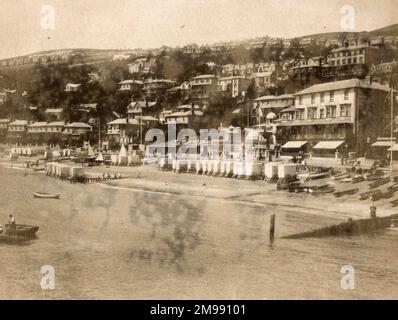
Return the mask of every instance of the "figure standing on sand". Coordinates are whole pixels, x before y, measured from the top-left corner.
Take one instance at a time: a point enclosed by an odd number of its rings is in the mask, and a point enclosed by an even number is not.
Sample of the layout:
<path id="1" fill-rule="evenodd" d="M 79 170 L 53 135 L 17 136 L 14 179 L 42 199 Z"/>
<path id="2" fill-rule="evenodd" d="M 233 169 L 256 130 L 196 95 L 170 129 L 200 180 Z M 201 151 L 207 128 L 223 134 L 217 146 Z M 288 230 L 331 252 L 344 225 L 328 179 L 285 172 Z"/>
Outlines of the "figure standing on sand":
<path id="1" fill-rule="evenodd" d="M 16 228 L 16 224 L 15 219 L 11 213 L 9 216 L 10 220 L 9 221 L 10 228 L 11 230 L 15 230 Z"/>

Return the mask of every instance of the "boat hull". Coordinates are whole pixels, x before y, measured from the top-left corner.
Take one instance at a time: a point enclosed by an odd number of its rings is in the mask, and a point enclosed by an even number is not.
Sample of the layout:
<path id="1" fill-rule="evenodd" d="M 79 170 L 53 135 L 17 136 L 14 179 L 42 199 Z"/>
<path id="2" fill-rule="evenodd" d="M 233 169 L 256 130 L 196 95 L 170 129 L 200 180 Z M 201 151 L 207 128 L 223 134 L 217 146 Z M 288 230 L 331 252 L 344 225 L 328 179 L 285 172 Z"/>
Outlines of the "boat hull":
<path id="1" fill-rule="evenodd" d="M 38 226 L 24 225 L 19 225 L 11 226 L 10 224 L 6 224 L 5 227 L 5 231 L 2 231 L 4 232 L 0 234 L 0 242 L 3 243 L 18 243 L 31 240 L 34 239 L 39 228 Z"/>
<path id="2" fill-rule="evenodd" d="M 60 195 L 58 194 L 53 194 L 39 193 L 35 193 L 37 192 L 33 193 L 34 198 L 49 199 L 59 199 L 60 197 Z"/>

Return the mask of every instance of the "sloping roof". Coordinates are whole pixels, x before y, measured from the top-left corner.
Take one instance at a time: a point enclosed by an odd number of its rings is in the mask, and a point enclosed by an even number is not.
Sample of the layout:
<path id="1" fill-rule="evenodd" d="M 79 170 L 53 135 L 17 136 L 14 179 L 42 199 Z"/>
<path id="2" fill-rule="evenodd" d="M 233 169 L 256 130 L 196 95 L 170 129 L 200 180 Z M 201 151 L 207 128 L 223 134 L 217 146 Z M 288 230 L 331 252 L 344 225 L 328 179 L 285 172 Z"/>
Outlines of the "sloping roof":
<path id="1" fill-rule="evenodd" d="M 394 144 L 393 146 L 388 149 L 388 151 L 392 151 L 390 150 L 394 151 L 398 151 L 398 144 Z"/>
<path id="2" fill-rule="evenodd" d="M 29 125 L 28 127 L 42 127 L 47 125 L 47 123 L 45 122 L 36 122 L 34 123 Z"/>
<path id="3" fill-rule="evenodd" d="M 144 108 L 151 107 L 157 104 L 155 103 L 157 102 L 153 102 L 147 101 L 149 102 L 143 101 L 133 101 L 133 103 L 132 101 L 128 107 L 129 109 L 139 107 Z M 148 107 L 147 105 L 148 102 Z"/>
<path id="4" fill-rule="evenodd" d="M 16 126 L 28 125 L 28 121 L 24 120 L 15 120 L 15 121 L 9 124 L 9 126 L 15 125 Z"/>
<path id="5" fill-rule="evenodd" d="M 98 104 L 96 103 L 85 103 L 83 104 L 84 103 L 80 104 L 80 107 L 83 108 L 92 109 L 96 109 Z"/>
<path id="6" fill-rule="evenodd" d="M 288 94 L 284 94 L 286 95 L 275 96 L 273 95 L 263 96 L 256 99 L 253 100 L 255 101 L 268 101 L 284 99 L 294 99 L 294 95 Z"/>
<path id="7" fill-rule="evenodd" d="M 0 119 L 0 123 L 10 123 L 10 119 Z"/>
<path id="8" fill-rule="evenodd" d="M 176 82 L 172 80 L 168 79 L 153 79 L 149 80 L 147 80 L 143 83 L 145 84 L 156 83 L 166 83 L 175 84 Z"/>
<path id="9" fill-rule="evenodd" d="M 396 142 L 394 141 L 397 139 L 393 138 L 394 139 L 388 138 L 379 138 L 378 141 L 377 141 L 370 146 L 375 147 L 389 147 L 393 146 Z"/>
<path id="10" fill-rule="evenodd" d="M 170 117 L 177 117 L 188 116 L 192 115 L 192 111 L 188 111 L 184 112 L 176 112 L 169 114 L 165 115 L 165 118 Z M 202 116 L 203 114 L 203 112 L 198 110 L 194 110 L 194 115 L 197 116 Z"/>
<path id="11" fill-rule="evenodd" d="M 114 125 L 127 124 L 127 120 L 126 118 L 119 118 L 121 119 L 116 119 L 112 121 L 107 123 L 107 125 Z M 139 121 L 136 119 L 129 119 L 129 121 L 128 123 L 134 125 L 139 125 Z"/>
<path id="12" fill-rule="evenodd" d="M 177 87 L 173 87 L 167 90 L 167 92 L 170 92 L 168 93 L 173 92 L 179 92 L 177 91 L 181 90 L 181 86 L 175 86 Z"/>
<path id="13" fill-rule="evenodd" d="M 192 105 L 190 104 L 186 105 L 182 105 L 177 107 L 177 109 L 192 109 Z M 200 106 L 198 105 L 194 105 L 193 108 L 196 109 L 200 109 Z"/>
<path id="14" fill-rule="evenodd" d="M 283 145 L 282 148 L 287 149 L 298 149 L 304 146 L 307 142 L 308 141 L 289 141 Z"/>
<path id="15" fill-rule="evenodd" d="M 357 79 L 351 79 L 333 82 L 319 84 L 311 86 L 299 92 L 295 93 L 295 95 L 301 95 L 322 92 L 329 91 L 346 89 L 353 88 L 364 88 L 369 89 L 380 90 L 388 92 L 391 91 L 389 87 L 376 82 L 369 83 L 369 81 Z"/>
<path id="16" fill-rule="evenodd" d="M 91 128 L 89 129 L 93 128 L 89 125 L 81 122 L 74 122 L 69 124 L 68 124 L 64 127 L 71 128 Z"/>
<path id="17" fill-rule="evenodd" d="M 118 83 L 121 84 L 134 84 L 143 85 L 143 82 L 139 80 L 125 80 Z"/>
<path id="18" fill-rule="evenodd" d="M 53 122 L 47 123 L 47 126 L 65 126 L 65 122 L 63 121 L 55 121 L 57 122 Z"/>
<path id="19" fill-rule="evenodd" d="M 291 106 L 287 108 L 280 111 L 281 113 L 284 112 L 292 112 L 296 110 L 296 106 Z"/>
<path id="20" fill-rule="evenodd" d="M 159 120 L 156 118 L 152 116 L 142 116 L 142 120 L 147 121 L 154 121 L 158 122 Z"/>
<path id="21" fill-rule="evenodd" d="M 45 110 L 45 113 L 60 113 L 64 110 L 61 108 L 49 108 Z"/>
<path id="22" fill-rule="evenodd" d="M 234 76 L 222 77 L 217 80 L 219 81 L 223 81 L 237 79 L 246 79 L 247 81 L 251 81 L 243 76 L 237 75 L 238 76 Z"/>
<path id="23" fill-rule="evenodd" d="M 193 78 L 192 79 L 192 80 L 196 79 L 211 78 L 215 78 L 215 75 L 211 74 L 207 74 L 203 75 L 197 76 Z"/>
<path id="24" fill-rule="evenodd" d="M 344 141 L 340 141 L 342 140 L 338 141 L 322 141 L 318 143 L 318 144 L 313 147 L 313 149 L 325 149 L 332 150 L 336 149 L 344 143 Z"/>

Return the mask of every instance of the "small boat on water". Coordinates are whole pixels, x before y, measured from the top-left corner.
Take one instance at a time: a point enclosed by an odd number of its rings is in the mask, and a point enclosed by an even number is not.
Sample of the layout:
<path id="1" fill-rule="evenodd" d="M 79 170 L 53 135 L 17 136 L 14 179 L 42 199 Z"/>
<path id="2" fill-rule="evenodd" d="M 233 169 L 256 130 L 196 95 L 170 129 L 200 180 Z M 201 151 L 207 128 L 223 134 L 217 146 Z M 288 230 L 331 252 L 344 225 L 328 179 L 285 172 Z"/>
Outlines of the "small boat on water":
<path id="1" fill-rule="evenodd" d="M 11 243 L 21 242 L 31 240 L 35 238 L 36 234 L 39 229 L 39 226 L 25 225 L 17 224 L 13 226 L 9 224 L 6 224 L 4 229 L 1 230 L 0 235 L 0 242 Z"/>
<path id="2" fill-rule="evenodd" d="M 54 194 L 38 192 L 34 192 L 34 194 L 33 192 L 34 198 L 51 199 L 58 199 L 60 198 L 60 194 Z"/>

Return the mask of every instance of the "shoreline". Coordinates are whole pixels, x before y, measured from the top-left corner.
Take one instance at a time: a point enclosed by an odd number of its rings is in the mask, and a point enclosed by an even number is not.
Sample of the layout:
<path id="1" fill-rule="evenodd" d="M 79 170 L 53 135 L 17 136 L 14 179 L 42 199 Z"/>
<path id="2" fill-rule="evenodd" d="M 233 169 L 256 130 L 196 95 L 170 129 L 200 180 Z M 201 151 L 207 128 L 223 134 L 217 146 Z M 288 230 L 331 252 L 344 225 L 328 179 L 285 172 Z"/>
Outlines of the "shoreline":
<path id="1" fill-rule="evenodd" d="M 348 196 L 337 198 L 330 194 L 315 197 L 307 193 L 290 193 L 285 190 L 277 192 L 275 184 L 269 184 L 261 180 L 253 181 L 204 175 L 198 175 L 194 173 L 176 173 L 169 171 L 160 171 L 156 165 L 147 165 L 132 167 L 85 167 L 87 173 L 100 175 L 104 172 L 121 173 L 124 179 L 100 182 L 100 187 L 138 192 L 195 198 L 203 198 L 232 203 L 238 203 L 255 207 L 264 207 L 269 206 L 286 208 L 290 210 L 302 211 L 321 216 L 331 216 L 335 218 L 345 219 L 352 218 L 357 219 L 369 217 L 369 207 L 374 204 L 378 209 L 377 216 L 387 216 L 398 212 L 388 204 L 391 199 L 374 203 L 370 200 L 360 201 L 354 196 Z M 26 170 L 27 174 L 32 174 L 33 170 L 22 167 L 25 161 L 9 162 L 0 161 L 0 166 L 7 169 Z M 39 175 L 42 172 L 34 172 Z"/>

